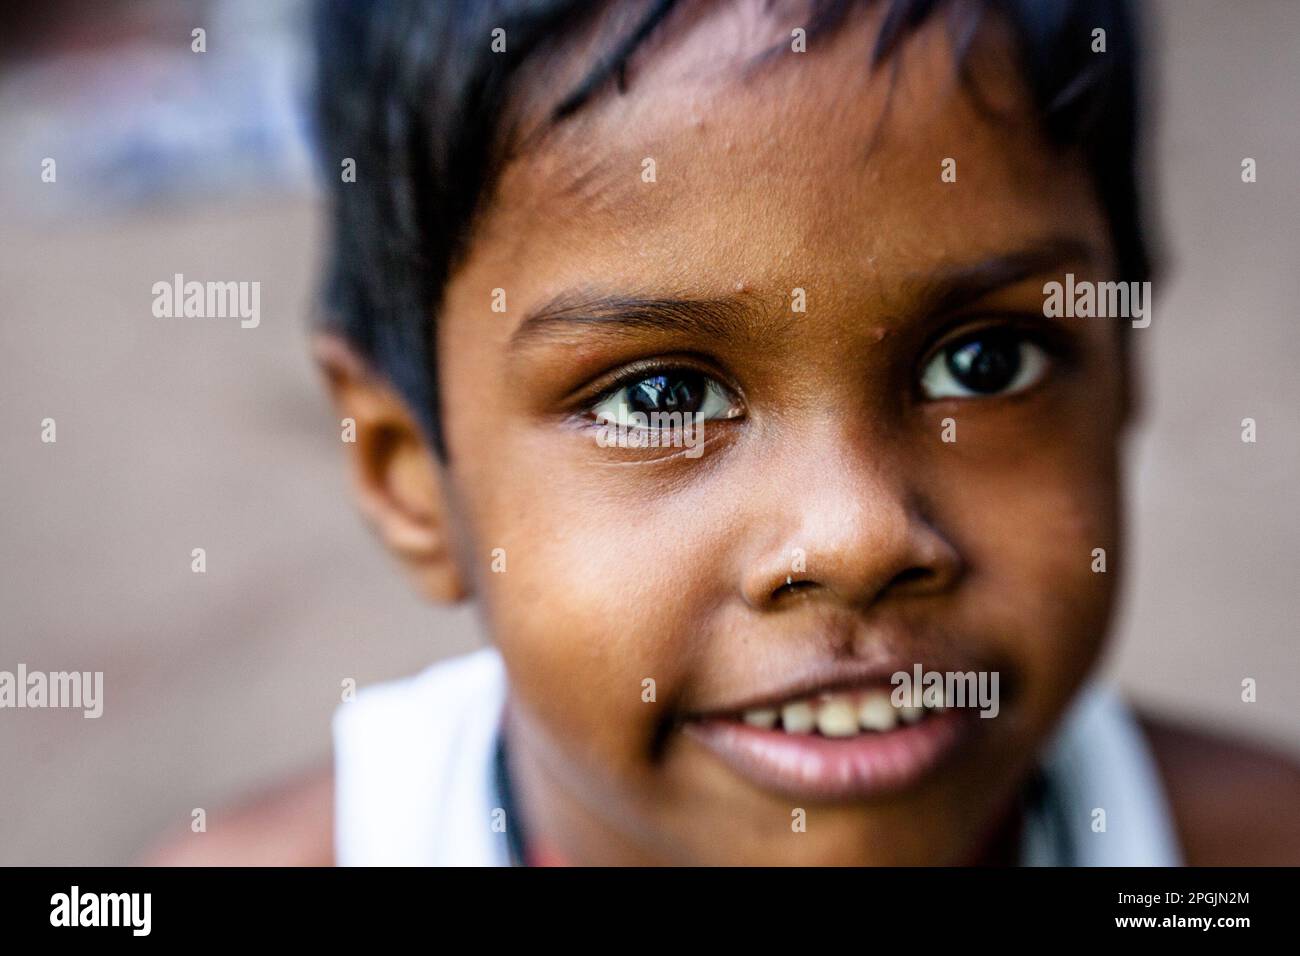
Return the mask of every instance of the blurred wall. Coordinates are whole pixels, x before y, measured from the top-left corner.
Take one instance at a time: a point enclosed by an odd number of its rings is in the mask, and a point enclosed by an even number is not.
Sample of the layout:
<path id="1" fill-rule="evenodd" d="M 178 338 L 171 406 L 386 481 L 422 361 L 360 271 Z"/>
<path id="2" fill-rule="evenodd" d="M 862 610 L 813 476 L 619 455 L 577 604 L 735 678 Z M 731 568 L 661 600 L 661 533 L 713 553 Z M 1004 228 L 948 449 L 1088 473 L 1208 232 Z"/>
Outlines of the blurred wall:
<path id="1" fill-rule="evenodd" d="M 329 720 L 345 677 L 363 683 L 406 673 L 480 640 L 470 611 L 442 612 L 419 603 L 353 511 L 335 422 L 307 356 L 306 329 L 320 247 L 320 210 L 310 191 L 293 186 L 297 166 L 253 169 L 259 189 L 223 189 L 224 166 L 149 201 L 75 202 L 117 166 L 79 171 L 77 151 L 65 151 L 57 187 L 38 180 L 46 108 L 28 86 L 0 98 L 0 126 L 29 133 L 0 144 L 5 196 L 0 219 L 0 669 L 104 670 L 105 717 L 90 721 L 69 710 L 0 710 L 0 863 L 121 863 L 164 827 L 186 826 L 192 808 L 218 809 L 242 793 L 328 758 Z M 1138 700 L 1154 709 L 1300 753 L 1297 713 L 1300 523 L 1294 480 L 1300 460 L 1300 377 L 1295 375 L 1300 143 L 1300 5 L 1290 1 L 1171 0 L 1156 7 L 1155 69 L 1161 93 L 1154 157 L 1171 273 L 1156 289 L 1154 323 L 1141 337 L 1145 408 L 1130 458 L 1132 556 L 1116 647 L 1105 665 Z M 241 330 L 237 320 L 157 320 L 150 315 L 151 285 L 178 272 L 195 277 L 261 281 L 261 327 Z M 227 128 L 192 130 L 202 156 Z M 1240 183 L 1242 157 L 1258 160 L 1259 183 Z M 1240 702 L 1243 677 L 1259 680 L 1258 703 Z M 39 422 L 57 419 L 58 443 L 41 444 Z M 1240 421 L 1257 419 L 1259 442 L 1240 442 Z M 194 547 L 207 549 L 207 573 L 189 571 Z"/>

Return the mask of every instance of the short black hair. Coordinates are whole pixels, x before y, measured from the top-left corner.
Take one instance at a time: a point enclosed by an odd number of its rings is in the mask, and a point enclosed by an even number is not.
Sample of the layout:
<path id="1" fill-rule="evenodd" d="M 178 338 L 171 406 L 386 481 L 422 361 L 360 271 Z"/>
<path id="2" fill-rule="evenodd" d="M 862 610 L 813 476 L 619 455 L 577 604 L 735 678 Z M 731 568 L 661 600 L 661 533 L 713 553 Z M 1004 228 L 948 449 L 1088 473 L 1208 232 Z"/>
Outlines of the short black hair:
<path id="1" fill-rule="evenodd" d="M 522 65 L 586 28 L 609 5 L 607 0 L 322 0 L 316 9 L 317 137 L 331 208 L 322 321 L 342 336 L 404 397 L 439 457 L 446 459 L 436 364 L 436 316 L 446 284 L 465 253 L 478 212 L 488 200 L 500 169 L 503 115 L 519 87 Z M 1136 138 L 1138 127 L 1137 29 L 1126 0 L 864 0 L 885 5 L 881 28 L 865 66 L 874 70 L 940 7 L 961 7 L 976 14 L 954 39 L 960 64 L 982 13 L 999 13 L 1012 28 L 1019 50 L 1019 66 L 1044 130 L 1054 145 L 1079 149 L 1106 213 L 1122 279 L 1142 282 L 1151 272 L 1136 183 Z M 675 0 L 638 0 L 635 21 L 552 111 L 548 122 L 557 124 L 610 85 L 624 90 L 629 58 L 679 5 Z M 809 38 L 842 22 L 856 0 L 809 0 L 806 31 Z M 347 157 L 356 161 L 356 182 L 342 182 L 339 164 Z M 505 30 L 506 52 L 492 52 L 492 34 L 498 28 Z M 1091 52 L 1095 29 L 1105 30 L 1105 53 Z"/>

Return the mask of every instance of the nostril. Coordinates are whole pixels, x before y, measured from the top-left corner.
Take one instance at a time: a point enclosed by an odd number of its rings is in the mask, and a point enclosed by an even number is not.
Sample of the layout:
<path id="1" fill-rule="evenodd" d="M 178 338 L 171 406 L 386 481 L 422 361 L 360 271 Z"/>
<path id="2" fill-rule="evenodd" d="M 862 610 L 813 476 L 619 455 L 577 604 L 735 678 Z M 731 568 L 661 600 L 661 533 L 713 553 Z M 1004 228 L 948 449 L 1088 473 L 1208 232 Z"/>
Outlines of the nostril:
<path id="1" fill-rule="evenodd" d="M 786 582 L 776 589 L 773 593 L 773 598 L 778 598 L 786 594 L 791 594 L 814 589 L 818 587 L 817 583 L 813 581 L 803 580 L 794 581 L 789 575 Z"/>
<path id="2" fill-rule="evenodd" d="M 887 590 L 895 588 L 905 588 L 911 584 L 919 582 L 926 582 L 935 576 L 933 570 L 915 565 L 900 572 L 891 580 Z"/>

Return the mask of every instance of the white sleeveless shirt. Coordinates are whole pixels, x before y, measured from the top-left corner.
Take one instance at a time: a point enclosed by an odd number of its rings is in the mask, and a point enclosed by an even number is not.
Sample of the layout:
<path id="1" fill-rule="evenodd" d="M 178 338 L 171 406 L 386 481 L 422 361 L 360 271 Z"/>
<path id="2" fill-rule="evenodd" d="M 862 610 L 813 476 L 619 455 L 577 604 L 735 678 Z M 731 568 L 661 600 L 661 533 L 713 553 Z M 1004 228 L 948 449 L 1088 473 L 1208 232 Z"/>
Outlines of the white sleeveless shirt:
<path id="1" fill-rule="evenodd" d="M 498 866 L 511 862 L 505 834 L 492 826 L 493 812 L 503 805 L 495 783 L 495 754 L 507 689 L 504 665 L 493 647 L 431 665 L 416 675 L 362 689 L 353 701 L 340 705 L 334 716 L 336 861 L 341 865 Z M 1181 863 L 1170 815 L 1152 758 L 1133 717 L 1112 689 L 1088 683 L 1073 702 L 1041 758 L 1040 796 L 1027 810 L 1021 841 L 1021 865 L 1172 866 Z"/>

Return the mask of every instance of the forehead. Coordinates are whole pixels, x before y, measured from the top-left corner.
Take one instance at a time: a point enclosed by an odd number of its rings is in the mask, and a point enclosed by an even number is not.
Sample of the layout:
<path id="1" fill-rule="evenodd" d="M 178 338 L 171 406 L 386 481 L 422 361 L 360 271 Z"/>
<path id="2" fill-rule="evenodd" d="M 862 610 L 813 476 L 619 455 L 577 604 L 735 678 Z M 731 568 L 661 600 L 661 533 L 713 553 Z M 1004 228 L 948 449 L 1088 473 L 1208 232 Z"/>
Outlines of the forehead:
<path id="1" fill-rule="evenodd" d="M 894 56 L 873 70 L 869 55 L 879 27 L 878 12 L 860 12 L 836 30 L 809 38 L 806 53 L 791 52 L 791 30 L 800 24 L 759 4 L 726 4 L 697 9 L 634 59 L 625 93 L 607 92 L 514 155 L 504 168 L 462 270 L 475 288 L 507 287 L 518 302 L 542 301 L 581 286 L 659 293 L 711 294 L 756 287 L 820 286 L 831 296 L 887 295 L 891 277 L 921 276 L 936 263 L 961 263 L 1065 233 L 1103 246 L 1105 231 L 1082 165 L 1047 148 L 1020 83 L 1008 34 L 994 21 L 984 23 L 966 60 L 976 85 L 959 78 L 948 23 L 939 15 L 914 33 Z M 942 181 L 944 161 L 955 161 L 956 183 Z"/>

